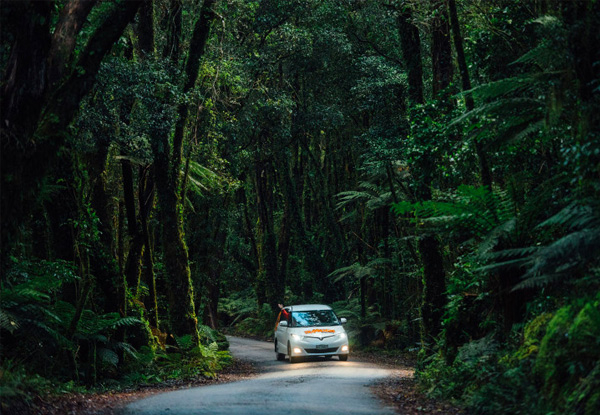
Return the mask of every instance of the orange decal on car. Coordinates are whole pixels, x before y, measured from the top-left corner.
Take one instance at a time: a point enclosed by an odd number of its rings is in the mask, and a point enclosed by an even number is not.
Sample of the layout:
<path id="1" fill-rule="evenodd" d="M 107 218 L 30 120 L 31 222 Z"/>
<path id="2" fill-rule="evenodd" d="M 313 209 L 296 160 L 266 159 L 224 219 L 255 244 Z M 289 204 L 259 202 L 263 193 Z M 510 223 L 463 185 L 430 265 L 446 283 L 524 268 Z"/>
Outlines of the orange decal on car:
<path id="1" fill-rule="evenodd" d="M 305 334 L 322 333 L 335 333 L 335 330 L 327 329 L 312 329 L 314 330 L 309 330 L 305 331 Z"/>

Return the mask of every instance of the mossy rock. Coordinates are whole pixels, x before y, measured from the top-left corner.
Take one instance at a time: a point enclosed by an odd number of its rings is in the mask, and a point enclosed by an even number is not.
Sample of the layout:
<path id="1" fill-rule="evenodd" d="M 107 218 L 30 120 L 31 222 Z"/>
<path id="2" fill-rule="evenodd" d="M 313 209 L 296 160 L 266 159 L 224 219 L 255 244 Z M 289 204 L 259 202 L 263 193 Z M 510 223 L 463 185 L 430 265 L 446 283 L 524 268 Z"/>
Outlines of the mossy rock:
<path id="1" fill-rule="evenodd" d="M 510 366 L 517 366 L 521 360 L 535 357 L 538 353 L 541 341 L 546 333 L 549 322 L 553 319 L 553 314 L 549 313 L 543 313 L 532 320 L 525 326 L 522 345 L 514 354 L 510 354 L 504 357 L 502 361 Z"/>

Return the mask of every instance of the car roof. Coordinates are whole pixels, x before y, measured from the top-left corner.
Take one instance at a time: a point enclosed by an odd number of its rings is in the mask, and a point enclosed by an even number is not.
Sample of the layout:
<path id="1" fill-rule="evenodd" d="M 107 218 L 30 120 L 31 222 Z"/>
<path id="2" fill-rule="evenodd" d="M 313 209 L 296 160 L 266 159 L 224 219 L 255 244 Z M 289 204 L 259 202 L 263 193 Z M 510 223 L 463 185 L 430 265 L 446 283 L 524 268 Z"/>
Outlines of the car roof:
<path id="1" fill-rule="evenodd" d="M 287 307 L 291 311 L 306 311 L 325 310 L 329 310 L 333 309 L 331 307 L 327 305 L 317 304 L 305 304 L 303 305 L 295 305 Z"/>

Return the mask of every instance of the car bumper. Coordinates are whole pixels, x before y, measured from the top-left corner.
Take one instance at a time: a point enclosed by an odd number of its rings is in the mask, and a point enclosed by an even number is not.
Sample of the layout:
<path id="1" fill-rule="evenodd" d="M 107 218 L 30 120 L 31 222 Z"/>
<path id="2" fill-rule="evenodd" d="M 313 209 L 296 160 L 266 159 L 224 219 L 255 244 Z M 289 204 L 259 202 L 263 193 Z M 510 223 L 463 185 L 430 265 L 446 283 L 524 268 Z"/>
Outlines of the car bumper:
<path id="1" fill-rule="evenodd" d="M 322 341 L 302 340 L 291 342 L 290 347 L 291 355 L 295 357 L 298 356 L 310 356 L 345 355 L 349 354 L 349 348 L 347 339 L 331 341 L 325 339 Z"/>

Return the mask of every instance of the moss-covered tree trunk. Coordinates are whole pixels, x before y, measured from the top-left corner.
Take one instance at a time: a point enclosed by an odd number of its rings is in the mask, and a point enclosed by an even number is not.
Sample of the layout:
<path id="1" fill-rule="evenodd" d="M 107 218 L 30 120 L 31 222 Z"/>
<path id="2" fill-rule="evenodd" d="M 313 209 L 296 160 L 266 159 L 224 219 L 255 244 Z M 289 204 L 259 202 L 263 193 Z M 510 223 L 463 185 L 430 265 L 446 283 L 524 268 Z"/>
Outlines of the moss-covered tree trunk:
<path id="1" fill-rule="evenodd" d="M 278 260 L 277 243 L 275 231 L 274 216 L 274 198 L 273 194 L 274 182 L 274 173 L 273 168 L 270 162 L 258 159 L 255 163 L 255 175 L 256 203 L 258 215 L 258 234 L 257 241 L 259 249 L 259 268 L 257 285 L 259 298 L 259 307 L 262 306 L 261 300 L 268 304 L 276 310 L 277 304 L 282 301 L 281 298 L 284 293 L 284 285 L 280 278 L 278 267 Z"/>
<path id="2" fill-rule="evenodd" d="M 448 0 L 449 15 L 452 26 L 453 39 L 456 52 L 456 56 L 461 78 L 461 84 L 463 92 L 470 91 L 471 85 L 467 62 L 465 56 L 462 37 L 455 0 Z M 481 143 L 475 139 L 475 147 L 478 160 L 481 179 L 482 184 L 491 190 L 492 188 L 492 177 L 487 155 Z M 474 109 L 474 101 L 471 94 L 465 94 L 465 102 L 466 110 L 470 111 Z"/>
<path id="3" fill-rule="evenodd" d="M 123 193 L 125 204 L 127 221 L 127 225 L 130 240 L 128 253 L 125 268 L 125 276 L 127 287 L 134 296 L 137 291 L 141 273 L 141 264 L 144 247 L 144 239 L 138 221 L 136 212 L 135 201 L 136 200 L 133 179 L 133 170 L 129 160 L 121 160 L 123 184 Z"/>
<path id="4" fill-rule="evenodd" d="M 91 9 L 92 2 L 72 2 L 64 7 L 51 37 L 50 28 L 52 2 L 15 2 L 10 5 L 17 23 L 15 40 L 2 82 L 2 112 L 3 126 L 1 135 L 2 145 L 1 158 L 2 180 L 2 234 L 1 243 L 3 260 L 13 244 L 30 206 L 37 196 L 38 188 L 57 157 L 58 149 L 64 144 L 66 136 L 65 131 L 76 115 L 81 101 L 91 89 L 102 60 L 133 18 L 142 1 L 131 0 L 114 4 L 92 33 L 86 46 L 77 54 L 76 69 L 69 72 L 65 70 L 74 58 L 73 54 L 77 36 Z"/>
<path id="5" fill-rule="evenodd" d="M 446 289 L 445 278 L 441 248 L 436 236 L 431 234 L 421 236 L 418 242 L 418 249 L 423 267 L 421 315 L 421 339 L 423 350 L 427 351 L 441 331 L 443 311 L 446 301 L 445 293 Z M 433 90 L 434 96 L 442 91 L 449 85 L 452 71 L 451 64 L 449 28 L 444 0 L 435 0 L 432 4 L 436 14 L 432 26 L 432 61 L 434 77 Z M 410 20 L 410 10 L 405 9 L 399 19 L 403 56 L 408 65 L 409 77 L 409 99 L 412 105 L 417 105 L 424 102 L 422 77 L 421 44 L 418 30 Z M 417 180 L 415 196 L 418 201 L 427 201 L 432 199 L 432 193 L 431 189 L 435 165 L 432 154 L 423 154 L 417 162 L 415 168 Z M 425 140 L 429 137 L 420 137 Z"/>
<path id="6" fill-rule="evenodd" d="M 155 178 L 160 206 L 160 214 L 162 230 L 164 259 L 169 283 L 169 308 L 171 329 L 175 335 L 192 334 L 198 340 L 197 321 L 188 251 L 184 236 L 180 198 L 182 153 L 188 110 L 187 103 L 181 103 L 178 108 L 178 114 L 171 146 L 169 142 L 169 131 L 155 138 L 154 150 L 155 162 Z M 213 10 L 214 0 L 205 0 L 202 6 L 199 19 L 195 23 L 183 76 L 183 93 L 188 93 L 193 89 L 197 79 L 200 62 L 204 52 L 214 14 Z"/>

